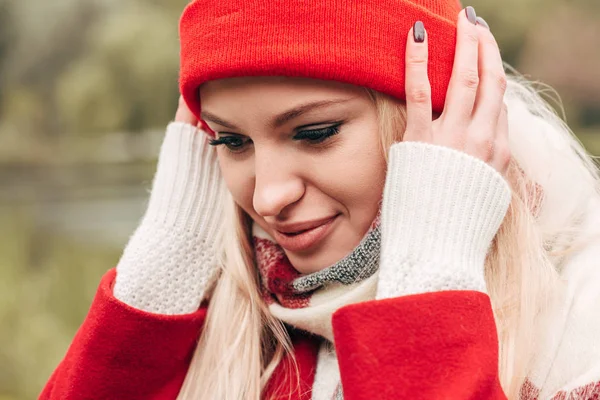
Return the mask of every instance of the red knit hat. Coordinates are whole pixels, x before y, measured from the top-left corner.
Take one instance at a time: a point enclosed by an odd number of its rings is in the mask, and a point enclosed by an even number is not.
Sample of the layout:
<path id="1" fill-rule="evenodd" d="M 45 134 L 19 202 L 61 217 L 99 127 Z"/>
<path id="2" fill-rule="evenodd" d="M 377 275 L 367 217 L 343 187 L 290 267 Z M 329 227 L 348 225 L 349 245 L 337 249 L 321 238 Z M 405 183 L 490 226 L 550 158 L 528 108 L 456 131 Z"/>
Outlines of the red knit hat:
<path id="1" fill-rule="evenodd" d="M 270 76 L 277 75 L 332 80 L 368 87 L 401 99 L 405 99 L 405 54 L 407 33 L 417 20 L 422 20 L 428 33 L 429 49 L 429 76 L 432 88 L 433 110 L 442 112 L 455 54 L 457 17 L 461 7 L 459 0 L 216 0 L 194 0 L 185 9 L 180 21 L 181 60 L 180 69 L 180 90 L 191 111 L 199 118 L 200 112 L 199 86 L 209 80 L 242 76 Z"/>

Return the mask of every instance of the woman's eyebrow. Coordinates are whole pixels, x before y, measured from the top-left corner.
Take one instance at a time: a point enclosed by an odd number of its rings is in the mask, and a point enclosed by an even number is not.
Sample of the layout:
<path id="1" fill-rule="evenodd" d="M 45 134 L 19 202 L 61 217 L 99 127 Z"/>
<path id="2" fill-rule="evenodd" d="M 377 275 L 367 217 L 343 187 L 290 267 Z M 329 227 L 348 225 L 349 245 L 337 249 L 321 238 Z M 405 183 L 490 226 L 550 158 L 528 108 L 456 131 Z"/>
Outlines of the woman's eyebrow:
<path id="1" fill-rule="evenodd" d="M 273 118 L 270 124 L 272 129 L 277 128 L 289 121 L 309 111 L 329 106 L 334 104 L 338 104 L 350 101 L 352 98 L 343 99 L 324 100 L 301 104 L 291 109 L 277 115 Z M 206 121 L 210 121 L 230 129 L 241 130 L 238 127 L 207 111 L 201 111 L 201 118 Z"/>

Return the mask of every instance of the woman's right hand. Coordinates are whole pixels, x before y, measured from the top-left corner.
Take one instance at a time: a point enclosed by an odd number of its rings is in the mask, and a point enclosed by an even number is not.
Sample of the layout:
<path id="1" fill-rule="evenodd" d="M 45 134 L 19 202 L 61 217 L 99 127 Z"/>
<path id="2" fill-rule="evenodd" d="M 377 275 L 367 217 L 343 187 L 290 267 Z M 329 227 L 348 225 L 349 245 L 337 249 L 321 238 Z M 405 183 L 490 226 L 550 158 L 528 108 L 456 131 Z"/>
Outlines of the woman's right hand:
<path id="1" fill-rule="evenodd" d="M 118 265 L 114 293 L 117 298 L 134 307 L 147 311 L 164 314 L 184 314 L 193 312 L 197 309 L 213 279 L 217 276 L 219 268 L 217 253 L 219 229 L 223 222 L 226 188 L 218 165 L 216 152 L 198 126 L 198 122 L 181 97 L 174 121 L 169 124 L 161 147 L 147 209 L 141 222 L 129 242 Z"/>

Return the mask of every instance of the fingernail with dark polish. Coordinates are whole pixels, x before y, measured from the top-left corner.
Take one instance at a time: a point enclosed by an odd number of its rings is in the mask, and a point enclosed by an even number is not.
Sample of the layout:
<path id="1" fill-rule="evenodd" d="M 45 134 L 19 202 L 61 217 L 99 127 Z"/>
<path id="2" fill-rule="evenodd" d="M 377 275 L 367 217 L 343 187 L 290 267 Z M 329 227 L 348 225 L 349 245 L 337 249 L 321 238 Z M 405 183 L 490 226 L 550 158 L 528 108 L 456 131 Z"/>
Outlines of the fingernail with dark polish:
<path id="1" fill-rule="evenodd" d="M 425 38 L 425 30 L 423 22 L 419 21 L 416 21 L 413 27 L 413 32 L 414 40 L 416 43 L 420 43 L 424 42 Z"/>
<path id="2" fill-rule="evenodd" d="M 489 30 L 490 28 L 488 24 L 483 18 L 479 17 L 477 17 L 477 23 L 483 26 Z"/>
<path id="3" fill-rule="evenodd" d="M 468 6 L 465 10 L 466 14 L 467 17 L 470 22 L 475 25 L 477 24 L 477 16 L 475 10 L 472 6 Z"/>

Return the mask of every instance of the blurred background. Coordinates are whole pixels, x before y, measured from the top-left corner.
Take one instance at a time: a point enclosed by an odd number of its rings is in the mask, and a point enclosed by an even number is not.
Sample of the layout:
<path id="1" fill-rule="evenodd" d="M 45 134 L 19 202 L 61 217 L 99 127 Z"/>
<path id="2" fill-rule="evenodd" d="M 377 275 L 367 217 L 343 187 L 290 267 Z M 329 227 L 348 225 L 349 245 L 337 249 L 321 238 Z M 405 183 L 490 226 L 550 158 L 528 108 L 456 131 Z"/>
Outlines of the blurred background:
<path id="1" fill-rule="evenodd" d="M 155 168 L 155 164 L 165 125 L 174 115 L 177 104 L 178 37 L 176 24 L 187 0 L 0 0 L 0 400 L 35 399 L 65 352 L 88 309 L 103 272 L 116 265 L 123 248 L 142 215 Z M 469 2 L 488 21 L 500 44 L 504 60 L 530 79 L 547 83 L 559 93 L 568 123 L 592 154 L 600 155 L 600 2 L 596 0 L 473 0 Z M 559 96 L 547 88 L 545 92 L 555 106 Z"/>

